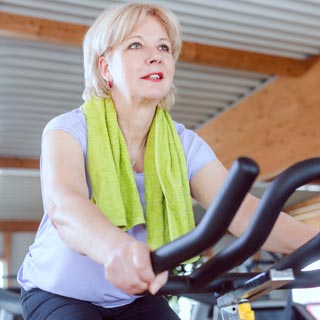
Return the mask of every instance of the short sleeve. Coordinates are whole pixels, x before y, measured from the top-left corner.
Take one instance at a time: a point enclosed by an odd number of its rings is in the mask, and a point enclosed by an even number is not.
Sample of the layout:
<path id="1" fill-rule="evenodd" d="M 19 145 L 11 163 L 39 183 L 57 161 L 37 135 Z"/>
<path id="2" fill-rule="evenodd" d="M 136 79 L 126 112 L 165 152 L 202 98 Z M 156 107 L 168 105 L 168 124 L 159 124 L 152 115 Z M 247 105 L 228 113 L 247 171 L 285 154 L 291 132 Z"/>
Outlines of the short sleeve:
<path id="1" fill-rule="evenodd" d="M 184 127 L 184 125 L 176 122 L 174 122 L 176 128 L 182 143 L 184 150 L 186 158 L 188 173 L 189 182 L 195 174 L 206 165 L 210 162 L 217 159 L 217 158 L 214 152 L 206 142 L 198 135 L 193 131 Z"/>
<path id="2" fill-rule="evenodd" d="M 85 156 L 87 144 L 87 129 L 84 115 L 80 108 L 78 108 L 68 112 L 60 115 L 54 118 L 50 121 L 48 123 L 45 127 L 43 131 L 42 138 L 49 132 L 53 130 L 59 130 L 64 131 L 72 135 L 80 144 L 82 149 Z"/>

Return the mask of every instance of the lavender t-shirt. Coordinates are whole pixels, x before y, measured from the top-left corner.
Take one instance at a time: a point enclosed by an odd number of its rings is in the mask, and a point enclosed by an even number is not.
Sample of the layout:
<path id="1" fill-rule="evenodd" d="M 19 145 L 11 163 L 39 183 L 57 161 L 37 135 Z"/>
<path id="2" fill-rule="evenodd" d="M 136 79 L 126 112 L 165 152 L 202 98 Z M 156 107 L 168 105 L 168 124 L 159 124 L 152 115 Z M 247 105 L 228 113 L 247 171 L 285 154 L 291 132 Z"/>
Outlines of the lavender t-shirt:
<path id="1" fill-rule="evenodd" d="M 57 294 L 87 301 L 103 307 L 115 307 L 127 304 L 133 301 L 136 297 L 122 292 L 105 279 L 104 275 L 103 266 L 95 262 L 86 256 L 81 255 L 69 249 L 59 236 L 57 231 L 52 225 L 45 211 L 34 242 L 30 247 L 22 265 L 19 270 L 17 279 L 20 285 L 26 290 L 37 288 Z M 182 143 L 186 157 L 189 181 L 203 167 L 211 161 L 217 158 L 208 145 L 194 132 L 187 129 L 181 124 L 174 122 L 175 126 Z M 59 116 L 50 121 L 44 129 L 43 136 L 48 132 L 54 130 L 62 130 L 72 135 L 81 144 L 87 173 L 87 130 L 85 118 L 81 107 Z M 144 174 L 133 172 L 142 205 L 145 209 Z M 146 241 L 146 230 L 145 225 L 138 225 L 127 232 L 140 241 Z M 86 175 L 90 194 L 91 193 L 90 178 Z"/>

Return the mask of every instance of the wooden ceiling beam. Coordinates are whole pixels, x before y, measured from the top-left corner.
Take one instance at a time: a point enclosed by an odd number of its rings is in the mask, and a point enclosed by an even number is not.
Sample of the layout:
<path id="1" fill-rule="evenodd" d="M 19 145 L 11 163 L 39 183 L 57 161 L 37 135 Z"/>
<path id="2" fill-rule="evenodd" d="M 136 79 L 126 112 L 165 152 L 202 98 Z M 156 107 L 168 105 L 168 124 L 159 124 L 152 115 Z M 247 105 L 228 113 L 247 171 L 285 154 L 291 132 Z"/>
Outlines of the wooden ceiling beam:
<path id="1" fill-rule="evenodd" d="M 15 232 L 36 232 L 39 226 L 40 222 L 41 221 L 35 220 L 0 220 L 0 232 L 14 233 Z"/>
<path id="2" fill-rule="evenodd" d="M 35 40 L 73 46 L 81 46 L 83 37 L 88 28 L 88 26 L 45 19 L 27 16 L 13 14 L 4 12 L 0 12 L 0 35 L 18 38 Z"/>
<path id="3" fill-rule="evenodd" d="M 242 70 L 260 73 L 285 76 L 299 76 L 305 73 L 314 63 L 314 58 L 310 58 L 306 60 L 301 60 L 256 53 L 247 51 L 220 47 L 188 42 L 184 41 L 180 61 L 191 63 L 208 65 L 218 67 Z M 0 12 L 0 35 L 56 43 L 60 44 L 81 47 L 84 35 L 89 26 L 51 20 Z"/>
<path id="4" fill-rule="evenodd" d="M 253 72 L 272 75 L 296 77 L 300 76 L 306 72 L 315 63 L 315 58 L 313 57 L 303 60 L 282 57 L 278 57 L 273 55 L 262 54 L 248 51 L 225 48 L 196 43 L 184 42 L 183 45 L 183 49 L 181 53 L 180 60 L 185 62 L 202 64 L 212 66 Z"/>
<path id="5" fill-rule="evenodd" d="M 19 158 L 1 157 L 0 155 L 0 168 L 7 168 L 26 169 L 39 169 L 40 165 L 39 159 L 25 158 Z"/>

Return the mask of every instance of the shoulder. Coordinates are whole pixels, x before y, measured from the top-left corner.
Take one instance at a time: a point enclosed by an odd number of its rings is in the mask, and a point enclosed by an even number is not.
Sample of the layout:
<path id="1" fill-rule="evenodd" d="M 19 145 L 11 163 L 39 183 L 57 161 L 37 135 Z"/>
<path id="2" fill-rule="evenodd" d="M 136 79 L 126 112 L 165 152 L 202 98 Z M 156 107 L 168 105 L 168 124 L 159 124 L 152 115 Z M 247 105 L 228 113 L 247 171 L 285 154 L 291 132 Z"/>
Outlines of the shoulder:
<path id="1" fill-rule="evenodd" d="M 45 135 L 48 131 L 55 130 L 63 130 L 68 131 L 76 129 L 86 129 L 86 124 L 84 115 L 81 109 L 81 107 L 80 107 L 70 111 L 57 116 L 50 120 L 45 127 L 43 132 Z"/>
<path id="2" fill-rule="evenodd" d="M 185 150 L 190 148 L 193 144 L 201 144 L 205 143 L 203 139 L 198 136 L 193 130 L 188 129 L 182 124 L 175 121 L 173 121 L 174 124 L 181 141 Z"/>
<path id="3" fill-rule="evenodd" d="M 175 121 L 173 121 L 176 129 L 181 141 L 186 155 L 188 155 L 196 152 L 200 150 L 201 149 L 205 149 L 210 153 L 212 157 L 216 157 L 213 151 L 210 147 L 197 133 L 192 130 L 188 129 L 182 124 Z"/>
<path id="4" fill-rule="evenodd" d="M 214 152 L 211 148 L 197 133 L 192 130 L 186 128 L 183 124 L 173 121 L 174 124 L 183 146 L 184 151 L 186 158 L 189 180 L 203 167 L 211 161 L 217 159 L 217 158 Z"/>
<path id="5" fill-rule="evenodd" d="M 57 116 L 48 122 L 43 131 L 42 138 L 49 132 L 53 130 L 59 130 L 64 131 L 70 134 L 79 141 L 82 146 L 86 143 L 87 129 L 86 124 L 85 117 L 82 111 L 81 107 L 79 107 L 70 111 Z"/>

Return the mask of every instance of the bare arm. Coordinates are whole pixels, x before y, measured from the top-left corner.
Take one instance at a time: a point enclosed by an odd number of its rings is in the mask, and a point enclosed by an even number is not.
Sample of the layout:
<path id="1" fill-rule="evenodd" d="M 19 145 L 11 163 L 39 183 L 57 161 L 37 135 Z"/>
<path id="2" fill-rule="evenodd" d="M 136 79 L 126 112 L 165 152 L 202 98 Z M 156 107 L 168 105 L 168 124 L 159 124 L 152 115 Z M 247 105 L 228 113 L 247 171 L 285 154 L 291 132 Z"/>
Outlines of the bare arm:
<path id="1" fill-rule="evenodd" d="M 279 217 L 269 237 L 263 247 L 263 249 L 286 254 L 291 252 L 296 249 L 316 235 L 318 231 L 302 223 L 288 215 L 282 212 Z M 191 188 L 193 197 L 205 208 L 208 208 L 211 202 L 223 183 L 228 173 L 224 166 L 217 160 L 210 163 L 199 171 L 193 178 L 191 182 Z M 251 217 L 258 205 L 259 199 L 249 194 L 248 194 L 238 211 L 229 228 L 229 231 L 236 236 L 240 236 L 246 228 L 251 218 Z"/>
<path id="2" fill-rule="evenodd" d="M 84 160 L 80 144 L 70 134 L 60 131 L 51 131 L 44 138 L 42 152 L 42 190 L 45 209 L 63 241 L 74 251 L 87 256 L 104 266 L 105 276 L 117 287 L 129 293 L 138 293 L 149 289 L 152 292 L 156 292 L 166 281 L 166 273 L 155 277 L 151 267 L 150 258 L 150 251 L 147 245 L 137 241 L 110 222 L 88 197 L 88 189 L 86 181 Z"/>

